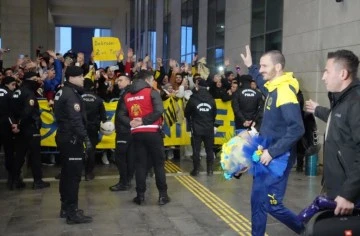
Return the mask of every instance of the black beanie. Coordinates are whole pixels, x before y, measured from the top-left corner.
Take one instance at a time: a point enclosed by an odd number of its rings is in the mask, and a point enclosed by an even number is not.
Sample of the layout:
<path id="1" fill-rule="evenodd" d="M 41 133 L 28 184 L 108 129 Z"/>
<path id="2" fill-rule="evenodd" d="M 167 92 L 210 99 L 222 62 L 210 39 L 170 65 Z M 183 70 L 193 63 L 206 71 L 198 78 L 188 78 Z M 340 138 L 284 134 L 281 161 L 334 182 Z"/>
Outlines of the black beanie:
<path id="1" fill-rule="evenodd" d="M 26 72 L 25 74 L 24 72 L 23 80 L 31 79 L 33 77 L 38 77 L 38 74 L 34 72 Z"/>
<path id="2" fill-rule="evenodd" d="M 66 69 L 65 76 L 67 80 L 70 76 L 73 77 L 83 75 L 83 71 L 81 67 L 75 66 L 70 66 Z"/>
<path id="3" fill-rule="evenodd" d="M 15 78 L 14 78 L 10 76 L 7 76 L 3 78 L 1 84 L 6 85 L 16 81 Z"/>

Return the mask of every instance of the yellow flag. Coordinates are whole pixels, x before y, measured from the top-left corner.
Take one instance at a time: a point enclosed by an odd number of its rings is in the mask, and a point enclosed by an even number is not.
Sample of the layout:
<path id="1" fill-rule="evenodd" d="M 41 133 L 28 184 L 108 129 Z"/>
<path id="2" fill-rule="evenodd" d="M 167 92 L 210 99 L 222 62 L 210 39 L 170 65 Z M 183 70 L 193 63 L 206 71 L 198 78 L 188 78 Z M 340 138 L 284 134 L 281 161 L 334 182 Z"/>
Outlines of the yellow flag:
<path id="1" fill-rule="evenodd" d="M 116 56 L 117 50 L 118 52 L 121 48 L 121 44 L 119 38 L 111 37 L 93 37 L 92 40 L 93 44 L 94 58 L 95 61 L 104 61 L 117 60 Z"/>

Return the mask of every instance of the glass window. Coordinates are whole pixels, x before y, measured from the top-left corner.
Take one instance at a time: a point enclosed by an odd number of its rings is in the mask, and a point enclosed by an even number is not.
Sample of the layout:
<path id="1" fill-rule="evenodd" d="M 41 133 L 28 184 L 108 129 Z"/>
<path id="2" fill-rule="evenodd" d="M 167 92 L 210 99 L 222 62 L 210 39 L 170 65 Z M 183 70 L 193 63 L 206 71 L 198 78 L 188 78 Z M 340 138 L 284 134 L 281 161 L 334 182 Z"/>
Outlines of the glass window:
<path id="1" fill-rule="evenodd" d="M 276 50 L 280 50 L 281 52 L 282 42 L 282 31 L 278 31 L 273 33 L 268 34 L 264 37 L 266 37 L 265 51 Z"/>
<path id="2" fill-rule="evenodd" d="M 182 1 L 181 12 L 181 62 L 191 63 L 193 56 L 197 49 L 197 25 L 198 17 L 199 5 L 198 1 L 194 0 L 188 0 Z"/>
<path id="3" fill-rule="evenodd" d="M 255 0 L 253 1 L 252 10 L 252 19 L 251 36 L 255 36 L 260 34 L 264 34 L 265 28 L 265 23 L 264 25 L 265 17 L 265 0 Z"/>
<path id="4" fill-rule="evenodd" d="M 268 32 L 274 30 L 282 29 L 283 21 L 283 0 L 271 0 L 271 5 L 269 1 L 269 0 L 268 1 L 266 8 L 266 31 Z"/>
<path id="5" fill-rule="evenodd" d="M 252 3 L 251 45 L 251 49 L 253 56 L 253 63 L 259 63 L 260 56 L 265 52 L 271 50 L 282 50 L 282 38 L 283 16 L 283 0 L 253 0 Z"/>
<path id="6" fill-rule="evenodd" d="M 264 52 L 265 51 L 264 44 L 264 37 L 263 35 L 261 36 L 255 37 L 251 39 L 251 50 L 253 62 L 254 64 L 258 64 L 261 56 Z"/>
<path id="7" fill-rule="evenodd" d="M 208 44 L 207 53 L 207 65 L 210 70 L 216 70 L 217 67 L 223 64 L 224 51 L 225 17 L 225 1 L 221 0 L 208 0 L 208 25 L 212 27 L 208 27 L 207 40 L 207 46 Z"/>

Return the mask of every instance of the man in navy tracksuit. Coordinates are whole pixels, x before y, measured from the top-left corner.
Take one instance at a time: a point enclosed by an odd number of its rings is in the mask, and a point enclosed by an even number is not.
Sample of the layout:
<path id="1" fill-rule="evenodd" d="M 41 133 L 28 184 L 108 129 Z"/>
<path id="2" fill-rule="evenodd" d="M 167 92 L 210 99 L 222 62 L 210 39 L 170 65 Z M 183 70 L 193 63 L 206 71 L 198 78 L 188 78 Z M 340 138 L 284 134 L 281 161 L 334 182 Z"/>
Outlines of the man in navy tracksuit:
<path id="1" fill-rule="evenodd" d="M 304 133 L 303 123 L 299 106 L 296 95 L 299 89 L 298 81 L 289 73 L 284 73 L 285 60 L 284 56 L 278 51 L 271 51 L 264 54 L 260 60 L 260 69 L 252 63 L 251 53 L 248 45 L 246 47 L 246 55 L 241 54 L 245 64 L 249 69 L 249 73 L 256 81 L 261 91 L 267 96 L 264 106 L 264 111 L 262 124 L 260 128 L 260 135 L 271 140 L 270 146 L 263 151 L 260 160 L 261 163 L 267 166 L 273 159 L 287 152 L 291 152 L 288 162 L 288 164 L 283 176 L 279 177 L 275 177 L 269 174 L 254 177 L 251 200 L 252 216 L 252 235 L 256 236 L 265 234 L 267 215 L 268 213 L 297 233 L 301 233 L 304 228 L 303 223 L 298 220 L 297 216 L 283 205 L 283 199 L 285 194 L 288 177 L 295 160 L 297 154 L 292 151 L 294 146 Z"/>

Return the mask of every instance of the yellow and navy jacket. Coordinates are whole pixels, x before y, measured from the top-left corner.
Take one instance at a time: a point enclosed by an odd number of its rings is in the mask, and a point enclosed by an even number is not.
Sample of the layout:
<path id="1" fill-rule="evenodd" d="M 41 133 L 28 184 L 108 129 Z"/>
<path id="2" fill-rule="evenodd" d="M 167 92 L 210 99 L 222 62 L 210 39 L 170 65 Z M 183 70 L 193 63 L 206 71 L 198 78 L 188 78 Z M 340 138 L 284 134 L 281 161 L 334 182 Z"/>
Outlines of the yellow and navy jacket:
<path id="1" fill-rule="evenodd" d="M 296 95 L 299 90 L 299 82 L 294 78 L 292 73 L 285 73 L 281 76 L 275 78 L 271 81 L 264 81 L 263 77 L 259 72 L 257 65 L 252 65 L 249 69 L 249 73 L 255 80 L 260 89 L 266 97 L 262 124 L 260 128 L 260 135 L 272 141 L 268 149 L 270 155 L 274 158 L 291 150 L 296 143 L 304 134 L 304 129 L 300 107 Z"/>

